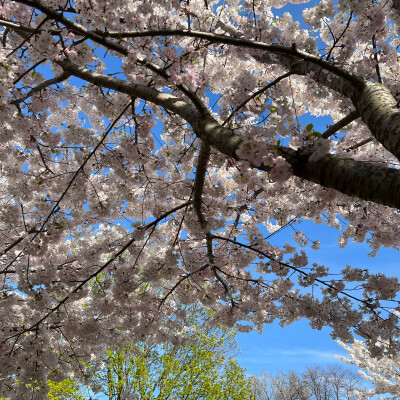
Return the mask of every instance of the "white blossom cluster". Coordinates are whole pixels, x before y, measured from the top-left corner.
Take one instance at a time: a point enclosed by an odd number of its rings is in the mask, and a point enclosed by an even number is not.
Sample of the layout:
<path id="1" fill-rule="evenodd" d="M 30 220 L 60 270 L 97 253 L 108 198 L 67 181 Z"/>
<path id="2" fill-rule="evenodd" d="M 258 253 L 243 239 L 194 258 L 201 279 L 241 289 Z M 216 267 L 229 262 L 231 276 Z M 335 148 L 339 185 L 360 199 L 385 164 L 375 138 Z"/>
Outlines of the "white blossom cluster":
<path id="1" fill-rule="evenodd" d="M 322 0 L 314 7 L 303 9 L 307 29 L 284 6 L 307 1 L 179 0 L 77 0 L 72 2 L 4 0 L 0 8 L 0 272 L 0 397 L 43 398 L 47 377 L 59 380 L 71 374 L 85 380 L 82 365 L 115 343 L 180 341 L 186 332 L 183 306 L 196 303 L 213 311 L 213 321 L 246 332 L 279 320 L 282 326 L 306 317 L 314 329 L 330 327 L 332 337 L 350 343 L 357 334 L 371 357 L 385 357 L 399 350 L 398 277 L 385 276 L 385 265 L 377 275 L 357 264 L 334 270 L 327 261 L 313 264 L 311 253 L 324 245 L 323 237 L 308 237 L 306 230 L 299 229 L 299 221 L 307 220 L 336 229 L 340 248 L 352 242 L 367 243 L 374 257 L 381 247 L 400 249 L 400 179 L 399 170 L 400 146 L 400 64 L 397 57 L 400 40 L 400 3 L 390 0 Z M 332 126 L 320 129 L 318 117 L 330 115 Z M 399 388 L 383 380 L 380 389 L 399 394 Z M 294 231 L 290 244 L 280 239 L 284 228 Z"/>

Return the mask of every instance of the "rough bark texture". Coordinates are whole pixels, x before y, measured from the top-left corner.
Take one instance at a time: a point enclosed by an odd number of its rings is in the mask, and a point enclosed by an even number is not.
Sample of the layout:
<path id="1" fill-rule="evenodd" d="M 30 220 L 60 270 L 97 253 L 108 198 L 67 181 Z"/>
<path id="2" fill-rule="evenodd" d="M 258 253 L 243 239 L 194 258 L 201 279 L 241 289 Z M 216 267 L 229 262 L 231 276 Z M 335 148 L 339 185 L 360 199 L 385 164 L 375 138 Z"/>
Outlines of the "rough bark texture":
<path id="1" fill-rule="evenodd" d="M 398 12 L 400 15 L 400 0 L 393 0 L 394 6 L 395 8 Z"/>
<path id="2" fill-rule="evenodd" d="M 342 158 L 328 154 L 315 161 L 309 161 L 310 157 L 313 153 L 312 149 L 303 148 L 297 152 L 289 148 L 285 148 L 280 152 L 290 164 L 295 175 L 302 178 L 329 188 L 332 188 L 356 198 L 375 202 L 396 208 L 400 208 L 400 171 L 395 169 L 381 166 L 371 163 L 358 161 L 347 158 Z"/>
<path id="3" fill-rule="evenodd" d="M 309 159 L 313 152 L 312 148 L 306 148 L 297 152 L 284 146 L 281 150 L 281 154 L 291 166 L 294 174 L 299 177 L 329 188 L 335 189 L 350 196 L 400 209 L 400 171 L 356 160 L 342 158 L 329 154 L 316 161 L 310 162 Z M 237 159 L 236 152 L 243 140 L 240 136 L 236 134 L 229 128 L 224 127 L 209 114 L 202 114 L 192 105 L 170 94 L 164 93 L 144 85 L 136 84 L 93 72 L 86 68 L 79 67 L 70 62 L 61 62 L 60 64 L 65 70 L 78 77 L 94 84 L 111 89 L 117 90 L 130 96 L 137 96 L 161 106 L 179 115 L 191 125 L 194 131 L 200 138 L 208 141 L 210 145 L 226 155 Z M 374 110 L 366 110 L 367 115 Z M 261 167 L 259 168 L 267 171 L 270 169 Z"/>
<path id="4" fill-rule="evenodd" d="M 357 92 L 352 96 L 352 100 L 363 120 L 369 128 L 374 137 L 388 150 L 397 158 L 400 159 L 400 111 L 397 106 L 397 102 L 387 88 L 379 83 L 373 82 L 365 81 L 361 90 Z"/>

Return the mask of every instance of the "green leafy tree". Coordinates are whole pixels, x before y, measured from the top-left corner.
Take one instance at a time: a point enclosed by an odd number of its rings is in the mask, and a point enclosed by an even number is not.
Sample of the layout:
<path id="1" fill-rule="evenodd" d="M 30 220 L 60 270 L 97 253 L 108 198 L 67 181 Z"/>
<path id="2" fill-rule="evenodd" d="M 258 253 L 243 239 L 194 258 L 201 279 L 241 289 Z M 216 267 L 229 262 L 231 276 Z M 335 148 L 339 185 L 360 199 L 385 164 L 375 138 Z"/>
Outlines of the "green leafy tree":
<path id="1" fill-rule="evenodd" d="M 219 326 L 210 327 L 204 323 L 205 313 L 192 310 L 188 320 L 188 331 L 182 339 L 182 343 L 168 343 L 157 345 L 145 343 L 133 344 L 121 348 L 117 346 L 113 350 L 109 350 L 104 358 L 102 367 L 91 365 L 85 365 L 92 376 L 90 383 L 94 390 L 105 394 L 110 399 L 120 400 L 131 399 L 148 400 L 152 399 L 163 400 L 205 399 L 210 400 L 253 400 L 250 380 L 246 375 L 244 368 L 240 367 L 234 356 L 238 351 L 235 336 L 236 332 Z"/>
<path id="2" fill-rule="evenodd" d="M 81 392 L 79 386 L 75 380 L 71 378 L 64 380 L 60 382 L 56 382 L 49 380 L 47 383 L 49 387 L 48 400 L 85 400 L 85 398 Z"/>

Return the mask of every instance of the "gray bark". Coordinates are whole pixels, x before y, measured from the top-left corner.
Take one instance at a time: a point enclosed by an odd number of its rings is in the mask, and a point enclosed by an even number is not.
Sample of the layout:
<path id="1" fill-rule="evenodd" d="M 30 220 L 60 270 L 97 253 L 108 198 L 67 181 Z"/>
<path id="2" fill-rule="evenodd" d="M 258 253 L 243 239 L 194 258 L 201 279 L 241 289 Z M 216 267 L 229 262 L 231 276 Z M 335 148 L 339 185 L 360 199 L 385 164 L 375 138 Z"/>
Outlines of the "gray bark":
<path id="1" fill-rule="evenodd" d="M 370 163 L 338 157 L 334 155 L 327 155 L 315 161 L 309 161 L 314 150 L 310 147 L 296 151 L 286 147 L 282 147 L 279 152 L 291 166 L 294 174 L 300 178 L 334 189 L 355 198 L 374 202 L 396 208 L 400 208 L 400 171 Z M 64 70 L 80 78 L 97 85 L 122 92 L 130 96 L 139 97 L 165 108 L 177 114 L 189 123 L 194 131 L 200 138 L 209 142 L 211 146 L 228 156 L 237 159 L 236 151 L 243 141 L 241 137 L 228 128 L 223 126 L 208 113 L 202 113 L 193 105 L 170 94 L 164 93 L 147 86 L 96 73 L 86 68 L 77 66 L 68 61 L 58 63 Z M 261 166 L 261 170 L 268 171 L 268 168 Z"/>

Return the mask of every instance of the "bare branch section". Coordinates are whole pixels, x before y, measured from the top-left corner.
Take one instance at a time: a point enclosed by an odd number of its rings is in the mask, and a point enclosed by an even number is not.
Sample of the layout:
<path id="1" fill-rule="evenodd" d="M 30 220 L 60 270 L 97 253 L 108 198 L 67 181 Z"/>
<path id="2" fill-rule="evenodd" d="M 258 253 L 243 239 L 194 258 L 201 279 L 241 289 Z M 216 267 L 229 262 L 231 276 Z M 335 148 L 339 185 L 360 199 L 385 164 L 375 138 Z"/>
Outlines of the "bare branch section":
<path id="1" fill-rule="evenodd" d="M 385 87 L 377 83 L 365 81 L 326 61 L 297 49 L 274 45 L 270 45 L 240 38 L 210 33 L 182 30 L 158 30 L 141 32 L 109 33 L 91 33 L 55 11 L 50 10 L 34 1 L 21 1 L 22 3 L 35 7 L 76 32 L 85 35 L 98 43 L 125 54 L 126 49 L 112 41 L 111 37 L 135 37 L 172 35 L 194 37 L 215 42 L 256 49 L 284 57 L 293 68 L 296 73 L 304 75 L 316 72 L 320 82 L 352 98 L 357 110 L 376 138 L 394 155 L 400 156 L 400 115 L 396 101 Z M 290 149 L 282 148 L 282 154 L 291 165 L 296 176 L 340 191 L 350 196 L 398 208 L 400 206 L 399 195 L 400 177 L 398 172 L 385 168 L 379 169 L 374 164 L 374 170 L 366 163 L 338 158 L 333 156 L 325 157 L 318 162 L 320 168 L 329 168 L 329 171 L 319 169 L 313 171 L 307 160 L 308 150 L 298 152 L 294 155 Z M 231 130 L 222 126 L 209 114 L 202 114 L 192 105 L 176 97 L 145 86 L 132 83 L 99 74 L 66 61 L 60 64 L 64 70 L 93 84 L 117 90 L 132 96 L 137 96 L 161 106 L 177 114 L 187 121 L 199 137 L 208 141 L 212 146 L 230 157 L 237 158 L 236 151 L 243 140 Z M 379 189 L 374 193 L 366 189 L 349 187 L 349 179 L 342 172 L 350 170 L 352 179 L 361 179 L 366 187 Z"/>
<path id="2" fill-rule="evenodd" d="M 348 115 L 328 128 L 322 135 L 322 137 L 326 139 L 328 138 L 343 128 L 347 125 L 354 121 L 358 118 L 360 117 L 360 115 L 358 111 L 353 111 Z"/>

